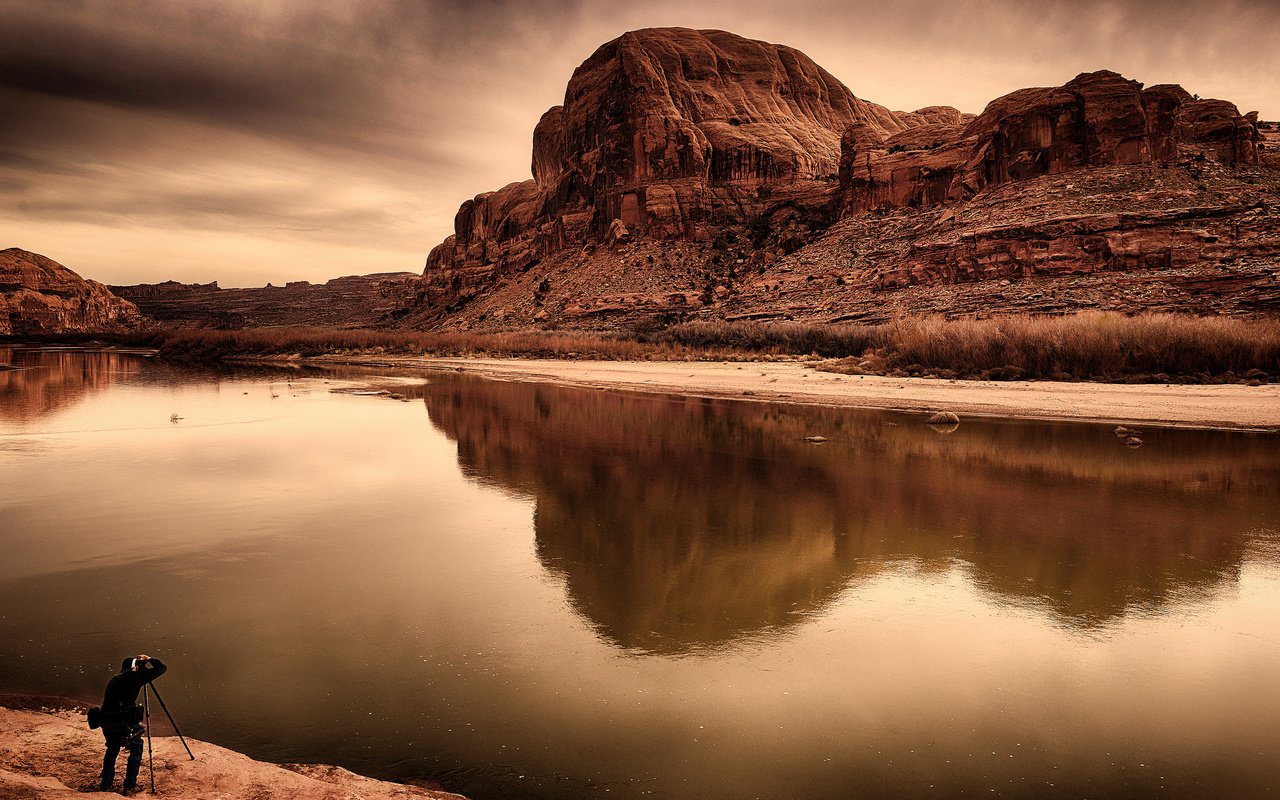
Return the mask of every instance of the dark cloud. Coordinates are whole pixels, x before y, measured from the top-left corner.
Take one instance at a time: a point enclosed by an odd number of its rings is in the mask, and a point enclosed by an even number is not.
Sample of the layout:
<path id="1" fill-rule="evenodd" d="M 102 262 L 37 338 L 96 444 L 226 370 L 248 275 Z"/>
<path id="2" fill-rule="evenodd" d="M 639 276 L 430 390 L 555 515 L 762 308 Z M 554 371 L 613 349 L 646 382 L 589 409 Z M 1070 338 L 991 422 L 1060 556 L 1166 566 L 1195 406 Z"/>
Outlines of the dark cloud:
<path id="1" fill-rule="evenodd" d="M 290 277 L 323 278 L 316 247 L 338 245 L 375 259 L 346 272 L 417 268 L 425 252 L 447 233 L 457 204 L 469 196 L 528 176 L 530 132 L 543 110 L 561 100 L 570 72 L 599 45 L 629 29 L 662 25 L 718 28 L 798 47 L 864 97 L 902 110 L 940 103 L 975 111 L 1000 94 L 1025 86 L 1059 84 L 1081 71 L 1110 68 L 1148 83 L 1179 82 L 1200 95 L 1225 97 L 1268 118 L 1280 117 L 1279 7 L 1271 0 L 980 1 L 758 0 L 658 0 L 636 5 L 589 0 L 169 0 L 0 0 L 0 232 L 10 243 L 35 249 L 60 244 L 59 221 L 75 228 L 82 246 L 72 266 L 113 281 L 122 264 L 135 271 L 149 232 L 161 241 L 186 229 L 229 237 L 240 254 L 269 239 L 273 261 L 256 266 L 262 282 Z M 217 275 L 217 248 L 155 266 L 155 278 Z M 281 264 L 284 242 L 298 251 L 297 263 Z"/>

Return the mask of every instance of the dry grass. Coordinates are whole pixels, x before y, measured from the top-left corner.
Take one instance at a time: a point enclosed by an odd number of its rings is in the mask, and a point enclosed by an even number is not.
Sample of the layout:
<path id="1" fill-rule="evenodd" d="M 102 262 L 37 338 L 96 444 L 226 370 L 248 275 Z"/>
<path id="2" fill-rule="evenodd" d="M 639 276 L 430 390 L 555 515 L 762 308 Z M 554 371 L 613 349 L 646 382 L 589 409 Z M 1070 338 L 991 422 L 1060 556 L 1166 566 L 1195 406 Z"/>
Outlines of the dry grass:
<path id="1" fill-rule="evenodd" d="M 604 359 L 620 360 L 741 359 L 814 355 L 830 359 L 824 369 L 854 373 L 1019 379 L 1200 382 L 1280 379 L 1280 321 L 1162 314 L 1128 316 L 1100 311 L 1063 317 L 1005 317 L 983 320 L 908 319 L 878 326 L 759 323 L 692 322 L 628 332 L 533 331 L 498 333 L 431 333 L 313 328 L 276 328 L 227 331 L 184 329 L 160 331 L 139 342 L 158 347 L 164 355 L 185 358 L 263 357 L 295 354 L 307 356 L 325 353 Z"/>
<path id="2" fill-rule="evenodd" d="M 1164 314 L 1146 314 L 1129 317 L 1117 313 L 1090 312 L 1064 317 L 1007 317 L 977 321 L 908 320 L 888 325 L 885 344 L 896 366 L 909 372 L 923 370 L 949 370 L 961 375 L 1008 378 L 1123 380 L 1224 379 L 1280 375 L 1280 321 Z"/>

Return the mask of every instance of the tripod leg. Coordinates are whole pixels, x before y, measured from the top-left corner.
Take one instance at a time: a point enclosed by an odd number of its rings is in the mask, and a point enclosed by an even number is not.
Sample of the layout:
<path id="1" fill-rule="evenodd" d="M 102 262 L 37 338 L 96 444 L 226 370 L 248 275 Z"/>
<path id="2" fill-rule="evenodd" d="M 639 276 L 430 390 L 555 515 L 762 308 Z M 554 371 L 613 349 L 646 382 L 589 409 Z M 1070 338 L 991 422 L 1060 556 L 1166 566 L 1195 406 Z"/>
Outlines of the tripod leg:
<path id="1" fill-rule="evenodd" d="M 194 754 L 191 751 L 180 731 L 177 724 L 160 694 L 153 684 L 148 684 L 152 693 L 154 693 L 161 706 L 183 744 L 191 760 L 195 760 Z"/>
<path id="2" fill-rule="evenodd" d="M 154 769 L 152 745 L 150 730 L 149 701 L 149 695 L 146 684 L 144 684 L 144 716 L 146 729 L 148 757 L 149 773 L 151 789 L 151 793 L 155 795 Z"/>

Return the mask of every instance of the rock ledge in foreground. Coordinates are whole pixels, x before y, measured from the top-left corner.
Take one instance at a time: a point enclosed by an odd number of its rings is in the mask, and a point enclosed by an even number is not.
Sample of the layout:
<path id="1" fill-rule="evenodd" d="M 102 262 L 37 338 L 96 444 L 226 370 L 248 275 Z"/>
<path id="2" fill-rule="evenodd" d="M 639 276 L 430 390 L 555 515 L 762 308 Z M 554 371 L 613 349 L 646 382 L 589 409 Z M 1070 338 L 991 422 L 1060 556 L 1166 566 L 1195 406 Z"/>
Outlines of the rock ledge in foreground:
<path id="1" fill-rule="evenodd" d="M 408 800 L 416 798 L 435 800 L 466 800 L 459 795 L 367 778 L 337 767 L 318 765 L 292 765 L 288 767 L 256 761 L 244 755 L 202 741 L 187 739 L 197 760 L 190 761 L 177 737 L 152 737 L 157 797 L 181 799 L 287 797 L 296 800 Z M 23 798 L 33 800 L 55 800 L 114 795 L 78 792 L 78 788 L 95 783 L 103 754 L 103 741 L 100 732 L 87 729 L 83 711 L 55 703 L 33 711 L 34 703 L 9 703 L 22 709 L 0 707 L 0 798 Z M 125 758 L 122 753 L 117 766 L 117 785 L 122 775 Z M 147 778 L 147 765 L 144 757 L 142 780 Z"/>

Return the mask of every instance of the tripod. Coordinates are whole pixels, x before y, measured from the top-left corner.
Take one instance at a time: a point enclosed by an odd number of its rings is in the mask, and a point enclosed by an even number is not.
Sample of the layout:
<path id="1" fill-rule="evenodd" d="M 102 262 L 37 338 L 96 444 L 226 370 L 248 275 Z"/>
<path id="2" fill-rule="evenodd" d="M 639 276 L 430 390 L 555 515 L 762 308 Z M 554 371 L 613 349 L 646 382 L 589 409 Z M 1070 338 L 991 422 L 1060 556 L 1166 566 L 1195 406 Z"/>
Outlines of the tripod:
<path id="1" fill-rule="evenodd" d="M 146 722 L 146 728 L 149 774 L 152 794 L 155 794 L 154 767 L 152 753 L 152 746 L 150 728 L 149 695 L 154 694 L 173 727 L 189 756 L 191 760 L 195 760 L 194 756 L 181 733 L 177 724 L 158 691 L 151 683 L 143 685 L 144 709 L 144 715 Z"/>

